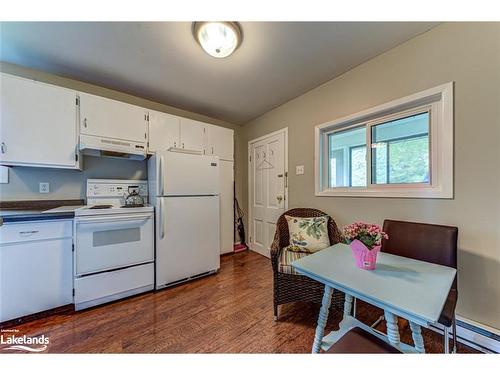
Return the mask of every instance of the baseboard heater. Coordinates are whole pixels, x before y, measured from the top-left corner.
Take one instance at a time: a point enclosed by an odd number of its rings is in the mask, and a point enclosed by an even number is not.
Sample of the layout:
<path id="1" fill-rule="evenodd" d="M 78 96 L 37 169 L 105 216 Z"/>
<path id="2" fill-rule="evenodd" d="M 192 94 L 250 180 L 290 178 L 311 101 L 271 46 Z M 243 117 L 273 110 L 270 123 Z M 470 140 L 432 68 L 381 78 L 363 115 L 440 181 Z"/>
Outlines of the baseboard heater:
<path id="1" fill-rule="evenodd" d="M 500 353 L 500 335 L 489 330 L 457 318 L 457 341 L 471 347 L 484 353 Z M 439 326 L 430 326 L 429 329 L 443 335 L 443 328 Z M 450 339 L 454 338 L 453 337 L 451 330 L 450 331 Z"/>

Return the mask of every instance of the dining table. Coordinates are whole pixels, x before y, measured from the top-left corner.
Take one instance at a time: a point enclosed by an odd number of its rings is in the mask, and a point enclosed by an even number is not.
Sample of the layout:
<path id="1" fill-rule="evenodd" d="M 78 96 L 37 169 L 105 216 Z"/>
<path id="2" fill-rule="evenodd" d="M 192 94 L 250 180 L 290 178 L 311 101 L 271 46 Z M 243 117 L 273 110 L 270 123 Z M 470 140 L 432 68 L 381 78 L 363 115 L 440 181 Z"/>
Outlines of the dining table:
<path id="1" fill-rule="evenodd" d="M 390 344 L 405 353 L 425 353 L 424 341 L 420 327 L 428 327 L 437 323 L 456 274 L 456 269 L 449 267 L 382 252 L 378 254 L 375 270 L 360 269 L 356 265 L 350 246 L 345 244 L 336 244 L 327 248 L 302 258 L 292 263 L 297 272 L 325 285 L 312 348 L 312 353 L 319 353 L 321 349 L 326 351 L 348 331 L 354 327 L 360 327 Z M 352 315 L 353 298 L 364 301 L 383 310 L 387 328 L 385 334 L 360 321 Z M 345 293 L 343 318 L 339 325 L 339 329 L 323 335 L 328 318 L 333 288 Z M 412 335 L 413 345 L 402 343 L 400 337 L 397 316 L 408 320 Z"/>

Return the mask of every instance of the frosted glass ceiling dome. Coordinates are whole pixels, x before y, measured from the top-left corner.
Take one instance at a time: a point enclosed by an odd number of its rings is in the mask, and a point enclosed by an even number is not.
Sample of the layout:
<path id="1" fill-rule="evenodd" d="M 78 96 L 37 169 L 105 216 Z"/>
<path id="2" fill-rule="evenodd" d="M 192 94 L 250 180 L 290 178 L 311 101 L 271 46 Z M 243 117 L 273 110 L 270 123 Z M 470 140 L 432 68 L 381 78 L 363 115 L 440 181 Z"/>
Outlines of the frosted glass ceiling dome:
<path id="1" fill-rule="evenodd" d="M 193 33 L 195 38 L 204 50 L 205 52 L 214 57 L 219 58 L 223 58 L 232 54 L 239 46 L 242 40 L 242 33 L 239 24 L 235 22 L 193 22 Z"/>

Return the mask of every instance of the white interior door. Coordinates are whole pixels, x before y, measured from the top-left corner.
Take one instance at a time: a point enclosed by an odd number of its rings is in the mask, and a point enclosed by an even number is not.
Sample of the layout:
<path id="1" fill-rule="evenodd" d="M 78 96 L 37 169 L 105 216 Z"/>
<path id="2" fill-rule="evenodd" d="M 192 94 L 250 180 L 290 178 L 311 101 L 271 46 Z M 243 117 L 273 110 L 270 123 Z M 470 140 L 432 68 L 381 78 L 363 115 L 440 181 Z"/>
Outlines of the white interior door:
<path id="1" fill-rule="evenodd" d="M 250 154 L 249 165 L 250 216 L 249 220 L 250 238 L 250 248 L 267 257 L 271 256 L 269 250 L 274 237 L 276 222 L 278 218 L 285 210 L 287 206 L 286 187 L 287 156 L 286 137 L 286 129 L 263 138 L 250 142 L 249 147 Z"/>

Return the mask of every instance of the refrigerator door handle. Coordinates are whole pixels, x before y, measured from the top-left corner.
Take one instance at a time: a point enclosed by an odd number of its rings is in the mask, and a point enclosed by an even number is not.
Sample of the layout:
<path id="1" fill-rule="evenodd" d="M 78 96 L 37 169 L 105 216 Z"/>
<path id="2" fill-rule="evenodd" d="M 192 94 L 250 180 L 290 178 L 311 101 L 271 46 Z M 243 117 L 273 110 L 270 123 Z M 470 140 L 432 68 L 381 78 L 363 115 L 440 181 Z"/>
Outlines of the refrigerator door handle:
<path id="1" fill-rule="evenodd" d="M 160 155 L 158 169 L 159 167 L 159 183 L 161 187 L 159 190 L 161 196 L 164 196 L 164 182 L 163 171 L 164 159 L 163 155 Z"/>
<path id="2" fill-rule="evenodd" d="M 163 216 L 164 218 L 163 211 L 163 199 L 159 199 L 159 216 L 160 234 L 160 239 L 163 239 L 164 237 L 164 221 Z"/>

